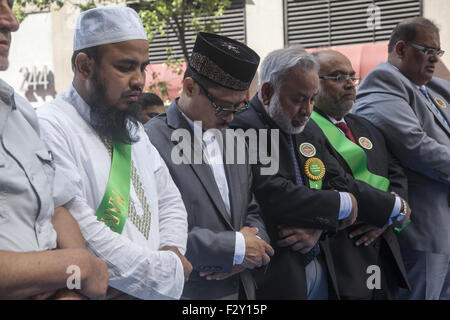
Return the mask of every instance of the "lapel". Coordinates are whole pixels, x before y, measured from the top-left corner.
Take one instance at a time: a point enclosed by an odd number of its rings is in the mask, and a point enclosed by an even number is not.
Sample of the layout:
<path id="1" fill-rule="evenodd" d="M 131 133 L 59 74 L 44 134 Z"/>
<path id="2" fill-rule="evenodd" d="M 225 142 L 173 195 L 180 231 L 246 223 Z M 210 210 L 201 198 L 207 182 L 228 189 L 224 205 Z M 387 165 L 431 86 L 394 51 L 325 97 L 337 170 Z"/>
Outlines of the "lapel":
<path id="1" fill-rule="evenodd" d="M 179 110 L 175 100 L 168 109 L 166 113 L 168 126 L 173 130 L 180 129 L 185 129 L 189 131 L 191 135 L 191 159 L 186 158 L 187 162 L 196 175 L 214 204 L 227 225 L 232 229 L 233 229 L 230 216 L 226 210 L 219 190 L 212 171 L 209 165 L 205 163 L 197 164 L 193 164 L 194 147 L 193 143 L 195 138 L 193 131 L 190 125 Z M 230 208 L 232 208 L 232 198 L 230 200 Z M 230 180 L 228 176 L 229 173 L 226 171 L 228 181 Z M 231 192 L 232 188 L 230 188 L 230 198 L 231 198 Z"/>
<path id="2" fill-rule="evenodd" d="M 445 131 L 449 134 L 450 134 L 449 130 L 446 124 L 444 123 L 436 110 L 440 108 L 440 107 L 435 105 L 434 102 L 429 101 L 425 95 L 415 86 L 414 87 L 416 90 L 416 95 L 418 95 L 421 102 L 427 106 L 428 110 L 430 110 L 433 114 L 436 122 L 438 122 L 444 130 Z M 432 101 L 436 97 L 443 99 L 440 95 L 437 94 L 429 88 L 427 86 L 428 93 Z M 449 122 L 450 124 L 448 117 L 445 117 L 446 116 L 443 111 L 440 113 L 446 118 L 447 122 Z"/>
<path id="3" fill-rule="evenodd" d="M 430 97 L 435 107 L 439 110 L 441 115 L 445 118 L 448 124 L 450 125 L 450 116 L 447 111 L 450 107 L 448 102 L 440 95 L 428 87 L 427 86 L 427 90 Z M 450 135 L 450 127 L 445 124 L 441 119 L 441 118 L 437 113 L 435 109 L 429 104 L 431 103 L 423 94 L 419 89 L 419 93 L 422 97 L 427 106 L 433 113 L 436 119 L 447 133 L 448 134 Z M 440 106 L 435 102 L 435 98 L 441 99 L 446 105 L 448 107 L 444 108 Z"/>
<path id="4" fill-rule="evenodd" d="M 365 138 L 372 139 L 368 135 L 364 129 L 364 127 L 361 128 L 358 123 L 359 122 L 354 122 L 352 118 L 350 117 L 345 116 L 344 119 L 352 134 L 355 140 L 357 145 L 360 146 L 359 143 L 359 138 L 362 136 L 367 137 Z"/>

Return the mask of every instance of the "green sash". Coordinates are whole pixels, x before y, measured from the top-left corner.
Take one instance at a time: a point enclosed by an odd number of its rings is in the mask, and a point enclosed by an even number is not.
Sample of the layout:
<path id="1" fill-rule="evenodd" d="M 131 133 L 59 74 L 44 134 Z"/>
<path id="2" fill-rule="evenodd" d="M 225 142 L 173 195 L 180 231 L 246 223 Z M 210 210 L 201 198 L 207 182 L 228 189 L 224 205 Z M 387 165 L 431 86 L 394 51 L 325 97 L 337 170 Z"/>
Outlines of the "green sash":
<path id="1" fill-rule="evenodd" d="M 387 191 L 390 183 L 389 180 L 384 177 L 369 172 L 367 168 L 367 157 L 365 152 L 362 148 L 345 137 L 334 124 L 315 111 L 313 111 L 311 117 L 319 126 L 333 147 L 344 159 L 350 168 L 355 179 L 363 181 L 376 188 L 383 191 Z"/>
<path id="2" fill-rule="evenodd" d="M 367 183 L 373 187 L 383 191 L 387 191 L 390 184 L 389 180 L 384 177 L 376 175 L 368 171 L 367 167 L 366 154 L 364 150 L 344 136 L 334 124 L 315 111 L 313 111 L 311 117 L 322 130 L 333 147 L 343 158 L 349 166 L 353 175 L 356 179 Z M 401 228 L 394 228 L 395 231 L 400 232 L 412 221 L 410 220 Z"/>
<path id="3" fill-rule="evenodd" d="M 97 220 L 104 222 L 111 230 L 120 234 L 122 233 L 128 215 L 128 211 L 130 192 L 131 162 L 131 144 L 114 143 L 112 161 L 110 174 L 107 187 L 102 201 L 96 213 Z"/>

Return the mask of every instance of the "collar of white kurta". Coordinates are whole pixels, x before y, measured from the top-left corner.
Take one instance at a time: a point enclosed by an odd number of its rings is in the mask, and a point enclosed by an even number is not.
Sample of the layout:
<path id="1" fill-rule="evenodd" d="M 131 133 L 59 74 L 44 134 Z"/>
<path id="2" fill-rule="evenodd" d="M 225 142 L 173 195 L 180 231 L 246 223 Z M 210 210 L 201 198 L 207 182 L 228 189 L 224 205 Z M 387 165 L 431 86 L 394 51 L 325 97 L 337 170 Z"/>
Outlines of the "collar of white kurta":
<path id="1" fill-rule="evenodd" d="M 73 86 L 71 83 L 69 90 L 63 93 L 61 97 L 64 100 L 70 104 L 76 109 L 79 114 L 87 123 L 91 123 L 90 110 L 90 106 L 86 103 Z"/>
<path id="2" fill-rule="evenodd" d="M 91 117 L 90 112 L 91 108 L 80 95 L 77 91 L 73 86 L 71 83 L 69 90 L 65 92 L 61 95 L 61 98 L 73 106 L 82 118 L 85 121 L 91 125 L 92 125 Z M 130 122 L 127 121 L 127 125 L 130 125 Z"/>

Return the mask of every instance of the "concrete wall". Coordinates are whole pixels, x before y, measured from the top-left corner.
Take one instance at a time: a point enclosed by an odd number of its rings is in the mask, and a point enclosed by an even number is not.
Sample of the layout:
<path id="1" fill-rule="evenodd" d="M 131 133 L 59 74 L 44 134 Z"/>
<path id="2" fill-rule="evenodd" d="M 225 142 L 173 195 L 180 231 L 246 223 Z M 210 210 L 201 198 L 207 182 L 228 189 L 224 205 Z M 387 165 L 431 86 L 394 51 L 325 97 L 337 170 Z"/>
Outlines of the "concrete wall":
<path id="1" fill-rule="evenodd" d="M 50 13 L 30 14 L 21 24 L 19 30 L 13 34 L 9 57 L 10 64 L 8 70 L 1 72 L 1 78 L 7 82 L 18 92 L 29 100 L 35 108 L 47 101 L 51 101 L 56 96 L 55 87 L 55 71 L 53 59 L 54 54 L 52 37 L 51 37 L 53 25 Z"/>
<path id="2" fill-rule="evenodd" d="M 246 0 L 246 23 L 247 45 L 257 52 L 263 60 L 267 54 L 274 50 L 284 48 L 284 29 L 283 6 L 283 0 Z"/>
<path id="3" fill-rule="evenodd" d="M 423 16 L 433 21 L 440 29 L 440 33 L 441 49 L 447 51 L 441 59 L 449 70 L 450 68 L 450 24 L 449 20 L 450 6 L 450 1 L 446 0 L 423 0 Z"/>
<path id="4" fill-rule="evenodd" d="M 71 59 L 73 51 L 73 38 L 77 15 L 81 12 L 78 8 L 68 3 L 58 11 L 52 12 L 52 18 L 54 27 L 52 30 L 52 36 L 54 52 L 54 63 L 55 73 L 57 76 L 55 87 L 58 94 L 59 94 L 67 90 L 71 83 L 73 78 L 73 72 L 71 66 Z"/>

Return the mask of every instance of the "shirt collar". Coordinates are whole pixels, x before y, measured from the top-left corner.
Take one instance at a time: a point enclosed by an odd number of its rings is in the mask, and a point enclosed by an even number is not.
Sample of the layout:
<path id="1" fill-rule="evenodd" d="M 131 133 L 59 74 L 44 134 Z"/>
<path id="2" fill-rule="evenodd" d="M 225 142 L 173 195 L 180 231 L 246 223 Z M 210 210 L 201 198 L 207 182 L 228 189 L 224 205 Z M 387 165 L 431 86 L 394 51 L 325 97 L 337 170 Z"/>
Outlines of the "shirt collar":
<path id="1" fill-rule="evenodd" d="M 90 107 L 83 99 L 79 94 L 72 84 L 71 83 L 69 90 L 62 94 L 62 99 L 74 106 L 74 107 L 80 115 L 86 122 L 91 123 L 90 111 Z"/>
<path id="2" fill-rule="evenodd" d="M 16 109 L 16 105 L 14 97 L 14 92 L 13 88 L 4 81 L 5 80 L 0 79 L 0 98 L 5 104 L 10 105 L 11 105 L 13 111 L 14 110 Z"/>
<path id="3" fill-rule="evenodd" d="M 199 125 L 192 120 L 188 117 L 186 115 L 178 106 L 178 104 L 177 103 L 177 107 L 182 115 L 186 120 L 193 131 L 195 130 L 193 129 L 199 129 Z M 201 128 L 200 129 L 201 131 Z"/>
<path id="4" fill-rule="evenodd" d="M 408 79 L 414 87 L 416 87 L 419 91 L 422 88 L 426 90 L 426 86 L 424 85 L 420 86 L 416 84 L 410 80 Z M 389 65 L 390 65 L 396 70 L 401 73 L 401 71 L 395 66 L 389 62 L 388 61 Z"/>
<path id="5" fill-rule="evenodd" d="M 186 116 L 186 114 L 179 108 L 180 112 L 187 121 L 193 132 L 202 132 L 202 139 L 205 144 L 208 144 L 214 141 L 215 141 L 215 139 L 214 130 L 208 130 L 204 132 L 201 126 L 199 126 L 197 122 L 195 122 Z"/>
<path id="6" fill-rule="evenodd" d="M 343 117 L 341 120 L 337 120 L 334 118 L 327 115 L 326 115 L 329 120 L 335 125 L 339 123 L 343 123 L 346 124 L 346 122 Z"/>

